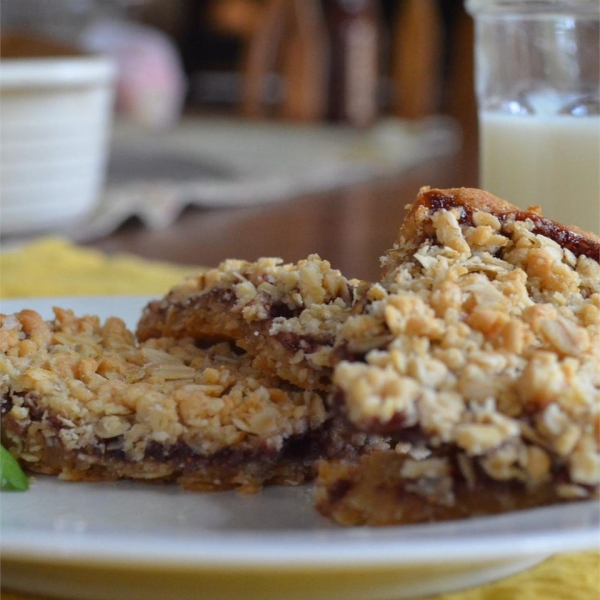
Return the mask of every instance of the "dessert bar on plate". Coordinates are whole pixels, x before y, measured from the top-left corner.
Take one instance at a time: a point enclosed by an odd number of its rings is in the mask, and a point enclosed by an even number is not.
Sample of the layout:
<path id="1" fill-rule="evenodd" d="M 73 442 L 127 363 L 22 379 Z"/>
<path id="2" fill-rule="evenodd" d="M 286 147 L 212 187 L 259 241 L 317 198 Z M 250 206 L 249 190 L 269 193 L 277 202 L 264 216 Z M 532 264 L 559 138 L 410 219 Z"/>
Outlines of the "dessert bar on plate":
<path id="1" fill-rule="evenodd" d="M 189 278 L 171 290 L 164 299 L 150 303 L 144 312 L 137 329 L 137 337 L 142 340 L 164 335 L 176 337 L 189 336 L 202 340 L 230 339 L 253 356 L 255 367 L 274 374 L 304 388 L 313 389 L 328 389 L 331 384 L 332 350 L 338 330 L 354 305 L 363 284 L 356 280 L 349 280 L 315 254 L 295 264 L 282 264 L 281 259 L 265 258 L 254 263 L 229 259 L 216 268 Z"/>
<path id="2" fill-rule="evenodd" d="M 423 521 L 497 512 L 597 495 L 600 478 L 599 432 L 600 420 L 600 241 L 593 235 L 542 218 L 536 210 L 525 211 L 479 190 L 423 190 L 410 210 L 393 249 L 384 258 L 383 280 L 371 287 L 359 313 L 349 316 L 338 335 L 335 351 L 339 359 L 334 375 L 336 411 L 361 431 L 391 435 L 393 449 L 364 457 L 354 462 L 325 463 L 321 466 L 317 494 L 318 510 L 344 524 L 382 524 Z"/>
<path id="3" fill-rule="evenodd" d="M 3 442 L 29 471 L 58 475 L 63 479 L 88 481 L 124 478 L 178 482 L 183 487 L 199 491 L 235 488 L 244 491 L 255 491 L 265 484 L 297 484 L 314 477 L 316 460 L 352 451 L 367 438 L 364 434 L 347 435 L 328 418 L 321 393 L 301 389 L 255 369 L 249 356 L 225 342 L 200 347 L 190 338 L 158 338 L 138 344 L 120 319 L 110 318 L 103 324 L 95 317 L 76 318 L 70 310 L 55 309 L 55 319 L 48 323 L 33 311 L 25 310 L 15 315 L 0 315 L 0 382 Z"/>
<path id="4" fill-rule="evenodd" d="M 49 324 L 31 311 L 2 316 L 0 331 L 0 370 L 3 441 L 22 464 L 34 471 L 76 480 L 129 478 L 175 481 L 192 490 L 236 489 L 252 492 L 267 484 L 296 484 L 311 480 L 317 472 L 316 505 L 323 514 L 342 524 L 390 524 L 459 518 L 597 497 L 600 481 L 600 240 L 592 234 L 543 218 L 537 209 L 522 210 L 483 191 L 467 189 L 440 190 L 423 188 L 409 211 L 393 248 L 382 259 L 382 278 L 374 283 L 349 280 L 315 254 L 293 265 L 268 257 L 252 263 L 233 259 L 186 280 L 146 307 L 137 326 L 137 341 L 119 319 L 78 318 L 61 308 Z"/>

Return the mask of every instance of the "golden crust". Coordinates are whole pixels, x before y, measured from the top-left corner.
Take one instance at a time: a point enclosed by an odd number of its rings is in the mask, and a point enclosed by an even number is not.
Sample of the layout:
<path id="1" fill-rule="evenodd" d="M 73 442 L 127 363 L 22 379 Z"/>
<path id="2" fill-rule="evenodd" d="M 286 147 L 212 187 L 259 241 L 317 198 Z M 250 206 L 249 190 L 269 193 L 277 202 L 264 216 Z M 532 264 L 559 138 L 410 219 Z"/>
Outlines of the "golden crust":
<path id="1" fill-rule="evenodd" d="M 431 207 L 433 197 L 445 197 L 452 200 L 455 205 L 466 207 L 472 212 L 477 211 L 484 211 L 498 216 L 518 213 L 523 215 L 527 214 L 532 218 L 542 217 L 542 209 L 538 206 L 531 206 L 524 210 L 509 202 L 483 190 L 472 188 L 457 188 L 443 189 L 422 187 L 405 220 L 400 234 L 408 239 L 413 238 L 416 230 L 410 231 L 412 227 L 416 227 L 420 219 L 415 216 L 421 206 L 432 208 Z M 564 224 L 545 218 L 549 223 L 554 223 L 558 228 L 563 230 L 567 229 L 596 244 L 600 244 L 600 238 L 593 233 L 582 229 L 574 225 Z"/>
<path id="2" fill-rule="evenodd" d="M 320 463 L 315 493 L 315 503 L 318 511 L 341 525 L 366 525 L 375 526 L 395 524 L 408 524 L 469 518 L 553 504 L 563 500 L 549 482 L 532 489 L 504 482 L 488 482 L 471 488 L 464 482 L 457 486 L 452 486 L 446 476 L 444 463 L 435 458 L 427 458 L 429 468 L 436 467 L 429 477 L 412 478 L 406 457 L 393 451 L 383 451 L 360 457 L 356 462 L 334 461 Z"/>
<path id="3" fill-rule="evenodd" d="M 572 251 L 577 257 L 582 253 L 595 260 L 600 262 L 600 238 L 593 233 L 572 225 L 568 226 L 543 217 L 540 206 L 533 206 L 523 210 L 509 202 L 480 189 L 468 188 L 459 188 L 443 189 L 422 187 L 415 201 L 410 207 L 397 237 L 395 246 L 382 260 L 386 273 L 389 266 L 390 255 L 394 257 L 392 264 L 404 259 L 410 260 L 412 252 L 416 250 L 422 241 L 432 235 L 430 216 L 441 208 L 450 209 L 460 207 L 466 210 L 466 219 L 476 212 L 484 212 L 496 216 L 502 222 L 533 220 L 537 225 L 538 232 L 543 234 Z"/>

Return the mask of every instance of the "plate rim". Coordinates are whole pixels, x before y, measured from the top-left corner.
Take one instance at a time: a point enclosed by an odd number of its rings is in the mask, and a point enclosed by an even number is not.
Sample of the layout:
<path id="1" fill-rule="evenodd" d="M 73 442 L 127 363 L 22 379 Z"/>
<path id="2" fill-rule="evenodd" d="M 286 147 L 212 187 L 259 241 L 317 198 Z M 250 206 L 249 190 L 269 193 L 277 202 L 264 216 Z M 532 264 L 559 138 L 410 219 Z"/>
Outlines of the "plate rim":
<path id="1" fill-rule="evenodd" d="M 429 531 L 455 525 L 456 522 L 402 526 L 342 528 L 333 530 L 297 531 L 259 532 L 217 532 L 188 539 L 179 538 L 177 534 L 159 535 L 136 533 L 133 540 L 131 534 L 97 533 L 76 536 L 71 532 L 43 533 L 3 530 L 0 537 L 0 552 L 2 560 L 117 565 L 157 566 L 191 568 L 205 567 L 258 568 L 266 566 L 273 567 L 320 568 L 363 566 L 379 567 L 396 564 L 429 564 L 498 561 L 568 552 L 596 550 L 600 548 L 599 505 L 594 500 L 578 504 L 580 508 L 595 509 L 595 522 L 580 530 L 526 532 L 510 531 L 504 536 L 472 536 L 448 532 L 439 539 L 403 540 L 403 535 L 427 527 Z M 497 523 L 498 520 L 531 517 L 543 511 L 562 512 L 574 505 L 559 505 L 465 520 L 462 529 L 471 529 L 476 525 Z"/>

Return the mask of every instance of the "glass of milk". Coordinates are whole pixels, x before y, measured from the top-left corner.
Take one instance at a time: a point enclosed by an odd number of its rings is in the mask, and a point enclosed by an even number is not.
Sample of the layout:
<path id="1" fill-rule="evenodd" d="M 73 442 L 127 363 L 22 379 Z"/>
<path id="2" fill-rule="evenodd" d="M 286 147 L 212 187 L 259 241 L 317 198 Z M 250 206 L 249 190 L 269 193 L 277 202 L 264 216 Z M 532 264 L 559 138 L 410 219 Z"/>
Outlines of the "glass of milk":
<path id="1" fill-rule="evenodd" d="M 476 20 L 476 87 L 478 100 L 480 132 L 480 187 L 524 208 L 533 205 L 541 205 L 544 216 L 600 234 L 600 0 L 467 0 L 467 7 Z"/>

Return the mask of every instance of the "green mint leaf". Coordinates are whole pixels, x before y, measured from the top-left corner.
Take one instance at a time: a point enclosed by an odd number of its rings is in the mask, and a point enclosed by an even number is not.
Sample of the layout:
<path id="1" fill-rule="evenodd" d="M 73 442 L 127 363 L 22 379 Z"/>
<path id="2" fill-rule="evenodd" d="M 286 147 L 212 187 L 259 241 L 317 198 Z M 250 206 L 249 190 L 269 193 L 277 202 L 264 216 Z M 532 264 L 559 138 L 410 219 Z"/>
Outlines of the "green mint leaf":
<path id="1" fill-rule="evenodd" d="M 28 489 L 29 485 L 28 479 L 21 469 L 17 461 L 4 447 L 0 445 L 0 490 L 4 491 L 13 490 L 24 491 Z"/>

